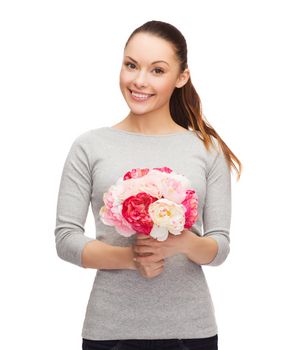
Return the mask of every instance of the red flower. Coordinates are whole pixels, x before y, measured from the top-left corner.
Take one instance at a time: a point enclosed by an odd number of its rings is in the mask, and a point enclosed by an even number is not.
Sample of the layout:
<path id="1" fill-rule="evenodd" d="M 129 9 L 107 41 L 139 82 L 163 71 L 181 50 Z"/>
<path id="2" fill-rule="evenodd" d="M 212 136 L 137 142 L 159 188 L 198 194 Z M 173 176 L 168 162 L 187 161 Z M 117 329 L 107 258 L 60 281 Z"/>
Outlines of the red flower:
<path id="1" fill-rule="evenodd" d="M 198 215 L 198 201 L 197 196 L 195 192 L 196 191 L 192 189 L 186 191 L 186 196 L 184 200 L 181 204 L 185 206 L 186 209 L 185 214 L 185 223 L 184 228 L 189 228 L 196 222 Z"/>
<path id="2" fill-rule="evenodd" d="M 141 192 L 136 195 L 131 196 L 124 200 L 122 208 L 122 214 L 125 219 L 130 223 L 132 227 L 136 232 L 146 234 L 150 234 L 153 226 L 153 223 L 148 213 L 148 209 L 150 204 L 159 199 L 150 195 L 145 192 Z"/>

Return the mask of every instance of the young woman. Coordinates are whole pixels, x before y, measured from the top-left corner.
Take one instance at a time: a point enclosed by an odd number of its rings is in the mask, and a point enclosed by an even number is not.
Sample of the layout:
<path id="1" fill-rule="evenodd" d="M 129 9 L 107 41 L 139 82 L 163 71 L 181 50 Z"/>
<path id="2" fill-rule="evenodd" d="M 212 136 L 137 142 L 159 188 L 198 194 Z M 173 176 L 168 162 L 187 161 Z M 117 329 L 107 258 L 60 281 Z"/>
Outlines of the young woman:
<path id="1" fill-rule="evenodd" d="M 239 179 L 241 172 L 241 163 L 211 126 L 205 121 L 201 111 L 200 99 L 192 84 L 187 62 L 187 47 L 183 35 L 173 25 L 160 21 L 149 21 L 135 30 L 126 42 L 120 77 L 120 89 L 130 110 L 128 115 L 116 125 L 94 129 L 84 132 L 74 140 L 64 165 L 58 197 L 55 237 L 58 256 L 64 260 L 84 268 L 93 268 L 97 270 L 87 307 L 82 332 L 82 350 L 101 349 L 217 349 L 218 343 L 217 327 L 212 300 L 202 266 L 218 266 L 224 262 L 229 252 L 231 209 L 231 167 L 236 169 Z M 165 241 L 158 241 L 148 235 L 136 234 L 128 238 L 118 234 L 112 226 L 104 225 L 99 216 L 99 211 L 103 204 L 103 195 L 117 179 L 132 168 L 168 167 L 190 179 L 198 197 L 198 219 L 190 229 L 184 229 L 180 235 L 169 234 Z M 96 239 L 84 235 L 84 227 L 90 202 L 92 206 L 96 228 Z"/>

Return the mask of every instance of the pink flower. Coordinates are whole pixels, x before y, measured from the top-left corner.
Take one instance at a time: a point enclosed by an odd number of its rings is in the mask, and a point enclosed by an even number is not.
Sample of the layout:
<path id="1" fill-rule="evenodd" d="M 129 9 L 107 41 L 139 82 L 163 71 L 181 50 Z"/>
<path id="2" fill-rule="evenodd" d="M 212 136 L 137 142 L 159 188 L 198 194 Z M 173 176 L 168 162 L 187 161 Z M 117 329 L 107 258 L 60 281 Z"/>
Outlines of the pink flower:
<path id="1" fill-rule="evenodd" d="M 147 168 L 135 168 L 130 171 L 129 171 L 123 176 L 123 180 L 131 179 L 133 178 L 137 178 L 141 177 L 145 175 L 149 172 L 149 169 Z"/>
<path id="2" fill-rule="evenodd" d="M 122 214 L 123 216 L 137 233 L 149 234 L 152 228 L 153 223 L 149 215 L 148 210 L 149 205 L 158 199 L 144 192 L 141 192 L 136 195 L 128 197 L 123 203 L 122 208 Z"/>
<path id="3" fill-rule="evenodd" d="M 168 174 L 167 173 L 151 169 L 148 174 L 141 178 L 139 182 L 139 187 L 140 191 L 138 192 L 145 192 L 152 196 L 158 198 L 156 199 L 160 199 L 162 196 L 162 185 L 164 181 Z"/>
<path id="4" fill-rule="evenodd" d="M 185 217 L 185 223 L 184 228 L 189 228 L 196 222 L 198 215 L 198 201 L 197 196 L 194 189 L 190 189 L 186 191 L 186 197 L 182 203 L 182 205 L 186 208 Z"/>
<path id="5" fill-rule="evenodd" d="M 182 182 L 179 181 L 176 177 L 172 176 L 169 176 L 164 178 L 161 182 L 162 194 L 163 197 L 178 204 L 182 203 L 186 196 L 186 186 L 184 186 Z"/>
<path id="6" fill-rule="evenodd" d="M 114 197 L 114 191 L 109 191 L 104 193 L 103 197 L 105 205 L 101 207 L 99 213 L 102 221 L 105 225 L 115 226 L 117 231 L 122 235 L 126 237 L 129 237 L 135 233 L 131 226 L 123 217 L 121 213 L 121 205 L 116 205 Z"/>
<path id="7" fill-rule="evenodd" d="M 173 172 L 173 170 L 165 166 L 166 167 L 156 168 L 152 168 L 163 172 L 169 173 Z"/>

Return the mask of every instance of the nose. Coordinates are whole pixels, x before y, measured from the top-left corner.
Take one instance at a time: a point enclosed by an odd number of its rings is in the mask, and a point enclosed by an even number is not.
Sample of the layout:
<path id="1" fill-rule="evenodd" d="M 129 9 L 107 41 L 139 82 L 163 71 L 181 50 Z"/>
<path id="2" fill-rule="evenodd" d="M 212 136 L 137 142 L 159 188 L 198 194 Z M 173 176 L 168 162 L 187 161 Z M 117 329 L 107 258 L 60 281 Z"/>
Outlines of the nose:
<path id="1" fill-rule="evenodd" d="M 138 88 L 146 87 L 147 85 L 147 83 L 145 73 L 144 74 L 141 70 L 140 72 L 138 72 L 135 78 L 133 84 L 134 82 L 134 85 Z"/>

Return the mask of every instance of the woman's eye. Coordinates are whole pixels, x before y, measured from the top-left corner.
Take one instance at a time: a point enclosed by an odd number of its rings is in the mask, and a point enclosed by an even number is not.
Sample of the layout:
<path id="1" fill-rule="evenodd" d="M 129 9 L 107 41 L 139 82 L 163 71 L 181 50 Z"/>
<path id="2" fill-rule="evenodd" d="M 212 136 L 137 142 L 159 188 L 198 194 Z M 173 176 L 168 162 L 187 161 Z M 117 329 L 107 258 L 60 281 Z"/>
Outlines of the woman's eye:
<path id="1" fill-rule="evenodd" d="M 136 66 L 134 64 L 129 62 L 130 63 L 125 63 L 125 64 L 128 68 L 129 65 Z"/>
<path id="2" fill-rule="evenodd" d="M 135 68 L 135 64 L 134 64 L 130 62 L 126 62 L 125 65 L 127 67 L 130 69 L 134 69 Z M 154 68 L 154 70 L 156 73 L 156 75 L 160 75 L 164 73 L 164 71 L 162 69 L 158 68 Z"/>
<path id="3" fill-rule="evenodd" d="M 154 70 L 155 70 L 157 74 L 159 71 L 159 74 L 163 74 L 165 72 L 163 70 L 159 68 L 155 68 Z"/>

